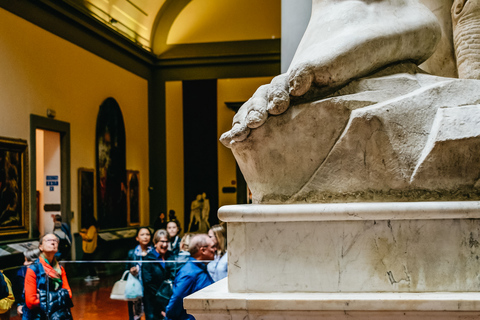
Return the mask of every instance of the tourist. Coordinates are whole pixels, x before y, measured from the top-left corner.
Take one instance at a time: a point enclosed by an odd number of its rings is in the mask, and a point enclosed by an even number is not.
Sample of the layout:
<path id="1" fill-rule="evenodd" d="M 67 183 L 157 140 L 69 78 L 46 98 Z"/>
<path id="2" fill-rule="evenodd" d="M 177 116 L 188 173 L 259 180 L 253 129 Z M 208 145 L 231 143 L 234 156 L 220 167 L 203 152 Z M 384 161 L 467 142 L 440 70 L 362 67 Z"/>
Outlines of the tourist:
<path id="1" fill-rule="evenodd" d="M 79 233 L 82 238 L 83 260 L 87 262 L 87 267 L 88 275 L 84 280 L 88 282 L 93 281 L 97 281 L 99 280 L 94 264 L 90 261 L 94 260 L 98 240 L 97 223 L 96 219 L 91 215 L 87 220 L 87 224 L 84 224 L 88 226 L 88 229 L 83 227 Z"/>
<path id="2" fill-rule="evenodd" d="M 153 239 L 154 249 L 147 253 L 143 260 L 147 262 L 142 264 L 142 277 L 144 289 L 144 296 L 143 301 L 146 320 L 155 320 L 164 318 L 163 314 L 165 310 L 166 304 L 158 303 L 156 295 L 158 290 L 165 280 L 173 280 L 171 265 L 167 263 L 167 260 L 171 258 L 171 254 L 168 250 L 169 239 L 166 230 L 160 229 L 155 232 Z"/>
<path id="3" fill-rule="evenodd" d="M 190 241 L 194 234 L 190 233 L 185 233 L 180 242 L 180 249 L 179 254 L 175 257 L 174 274 L 175 275 L 177 274 L 179 270 L 184 266 L 189 259 L 190 255 L 189 248 Z"/>
<path id="4" fill-rule="evenodd" d="M 167 229 L 169 242 L 169 246 L 168 250 L 172 253 L 173 257 L 175 257 L 179 254 L 180 248 L 180 238 L 178 235 L 181 231 L 180 223 L 176 220 L 172 220 L 167 223 Z"/>
<path id="5" fill-rule="evenodd" d="M 141 267 L 142 263 L 137 261 L 144 260 L 144 258 L 153 248 L 151 245 L 151 230 L 147 227 L 140 227 L 137 231 L 135 240 L 139 243 L 136 247 L 128 252 L 128 260 L 136 262 L 127 263 L 127 268 L 133 276 L 136 276 L 142 283 L 142 278 Z M 140 319 L 143 313 L 143 299 L 139 299 L 135 301 L 128 301 L 129 320 L 136 320 Z"/>
<path id="6" fill-rule="evenodd" d="M 24 258 L 24 265 L 18 270 L 17 275 L 17 279 L 18 287 L 21 288 L 22 295 L 18 302 L 17 309 L 17 313 L 20 317 L 23 313 L 23 308 L 25 304 L 25 291 L 24 287 L 25 283 L 25 278 L 28 266 L 35 262 L 35 261 L 40 255 L 40 251 L 37 247 L 33 249 L 30 249 L 23 252 Z"/>
<path id="7" fill-rule="evenodd" d="M 53 233 L 46 233 L 39 241 L 40 256 L 33 264 L 28 267 L 25 278 L 25 305 L 22 319 L 26 320 L 41 319 L 50 319 L 67 320 L 72 319 L 70 309 L 73 305 L 71 299 L 72 295 L 71 291 L 64 268 L 60 266 L 55 257 L 55 253 L 57 253 L 59 240 Z"/>
<path id="8" fill-rule="evenodd" d="M 62 222 L 62 217 L 58 214 L 54 216 L 54 226 L 53 233 L 60 239 L 58 251 L 56 255 L 57 260 L 71 260 L 71 253 L 72 237 L 70 231 L 70 229 L 67 224 Z"/>
<path id="9" fill-rule="evenodd" d="M 175 278 L 173 289 L 173 294 L 166 309 L 166 319 L 171 320 L 178 320 L 195 319 L 192 315 L 187 314 L 183 306 L 183 299 L 187 296 L 210 285 L 214 282 L 207 270 L 206 263 L 214 258 L 216 250 L 215 242 L 205 234 L 196 234 L 191 240 L 189 248 L 190 254 L 191 256 L 186 264 L 179 271 Z"/>
<path id="10" fill-rule="evenodd" d="M 215 282 L 224 278 L 228 276 L 228 262 L 227 245 L 226 230 L 223 224 L 214 225 L 209 231 L 208 235 L 215 243 L 217 249 L 214 260 L 207 264 L 207 269 L 212 278 Z"/>
<path id="11" fill-rule="evenodd" d="M 15 302 L 15 298 L 13 294 L 12 286 L 10 281 L 0 270 L 0 320 L 10 320 L 10 309 L 14 302 Z"/>

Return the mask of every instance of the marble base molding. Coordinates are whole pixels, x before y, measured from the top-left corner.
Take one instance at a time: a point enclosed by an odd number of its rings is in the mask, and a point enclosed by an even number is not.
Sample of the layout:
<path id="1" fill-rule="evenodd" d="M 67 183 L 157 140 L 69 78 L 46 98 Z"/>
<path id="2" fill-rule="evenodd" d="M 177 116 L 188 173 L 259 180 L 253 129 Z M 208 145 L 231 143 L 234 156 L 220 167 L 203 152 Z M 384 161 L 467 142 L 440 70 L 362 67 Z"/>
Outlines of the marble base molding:
<path id="1" fill-rule="evenodd" d="M 245 223 L 254 222 L 287 222 L 310 221 L 346 221 L 369 220 L 429 220 L 433 219 L 437 220 L 452 219 L 480 219 L 480 201 L 452 201 L 432 202 L 397 202 L 355 203 L 301 204 L 288 204 L 266 205 L 262 204 L 238 205 L 231 205 L 221 207 L 218 212 L 219 219 L 226 222 L 241 222 Z"/>
<path id="2" fill-rule="evenodd" d="M 461 292 L 451 293 L 444 292 L 432 293 L 274 293 L 233 293 L 228 291 L 228 279 L 224 279 L 186 298 L 184 304 L 189 314 L 193 314 L 197 320 L 249 320 L 260 319 L 264 320 L 277 319 L 295 319 L 299 320 L 326 319 L 351 319 L 370 320 L 389 319 L 448 320 L 456 319 L 461 320 L 480 319 L 480 293 Z"/>
<path id="3" fill-rule="evenodd" d="M 198 319 L 345 319 L 353 317 L 359 319 L 480 319 L 480 201 L 459 201 L 454 202 L 404 202 L 261 205 L 243 205 L 225 206 L 219 209 L 219 218 L 227 222 L 229 263 L 228 278 L 190 296 L 185 299 L 185 308 Z"/>
<path id="4" fill-rule="evenodd" d="M 229 291 L 249 293 L 326 292 L 480 292 L 480 202 L 470 202 L 374 203 L 277 205 L 239 205 L 222 207 L 219 211 L 219 218 L 228 223 Z"/>

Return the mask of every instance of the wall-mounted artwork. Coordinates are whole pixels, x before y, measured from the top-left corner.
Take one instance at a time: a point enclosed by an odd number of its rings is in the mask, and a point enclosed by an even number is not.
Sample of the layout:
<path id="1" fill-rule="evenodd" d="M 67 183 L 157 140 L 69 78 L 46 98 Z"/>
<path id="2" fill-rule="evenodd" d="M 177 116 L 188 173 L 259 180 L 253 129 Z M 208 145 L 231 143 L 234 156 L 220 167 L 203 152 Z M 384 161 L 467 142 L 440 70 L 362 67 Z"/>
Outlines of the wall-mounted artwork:
<path id="1" fill-rule="evenodd" d="M 128 195 L 127 199 L 128 219 L 128 223 L 131 227 L 131 225 L 140 225 L 140 218 L 139 195 L 139 171 L 127 170 L 127 183 L 128 189 L 127 193 Z"/>
<path id="2" fill-rule="evenodd" d="M 29 221 L 28 208 L 28 168 L 27 163 L 28 159 L 27 150 L 27 142 L 24 140 L 12 139 L 0 137 L 0 236 L 5 235 L 28 233 L 28 225 Z"/>
<path id="3" fill-rule="evenodd" d="M 94 169 L 80 168 L 78 170 L 78 200 L 79 223 L 82 228 L 88 228 L 95 217 L 95 173 Z"/>
<path id="4" fill-rule="evenodd" d="M 126 151 L 126 145 L 124 121 L 121 110 L 115 99 L 111 98 L 107 98 L 100 106 L 96 124 L 96 174 L 97 196 L 97 207 L 98 225 L 100 229 L 121 228 L 127 226 L 127 216 Z"/>

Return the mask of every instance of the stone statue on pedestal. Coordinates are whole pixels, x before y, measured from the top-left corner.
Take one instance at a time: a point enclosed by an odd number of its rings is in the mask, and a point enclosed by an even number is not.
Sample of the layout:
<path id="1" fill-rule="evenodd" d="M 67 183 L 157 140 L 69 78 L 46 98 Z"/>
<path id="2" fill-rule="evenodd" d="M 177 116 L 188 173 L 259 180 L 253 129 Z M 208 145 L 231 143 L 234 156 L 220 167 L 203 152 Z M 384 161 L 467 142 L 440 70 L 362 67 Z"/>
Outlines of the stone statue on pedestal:
<path id="1" fill-rule="evenodd" d="M 378 201 L 465 200 L 480 199 L 480 80 L 446 78 L 430 75 L 416 67 L 433 54 L 441 35 L 441 30 L 436 18 L 431 11 L 415 0 L 313 0 L 311 19 L 287 73 L 275 77 L 270 84 L 261 86 L 234 117 L 232 129 L 222 135 L 221 140 L 224 145 L 231 148 L 253 194 L 253 203 L 292 203 Z"/>

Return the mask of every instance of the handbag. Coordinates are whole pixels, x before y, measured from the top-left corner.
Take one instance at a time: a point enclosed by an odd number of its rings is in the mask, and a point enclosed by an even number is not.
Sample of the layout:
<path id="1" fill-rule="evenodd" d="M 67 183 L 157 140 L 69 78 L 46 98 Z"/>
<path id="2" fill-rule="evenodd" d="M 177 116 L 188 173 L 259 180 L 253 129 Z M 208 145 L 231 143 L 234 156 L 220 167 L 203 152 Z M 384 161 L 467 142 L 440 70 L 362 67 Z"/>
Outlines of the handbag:
<path id="1" fill-rule="evenodd" d="M 139 299 L 143 297 L 143 287 L 139 279 L 134 276 L 130 273 L 127 278 L 125 290 L 125 297 L 128 299 Z"/>
<path id="2" fill-rule="evenodd" d="M 164 311 L 169 302 L 171 295 L 172 297 L 173 291 L 173 284 L 172 280 L 168 279 L 166 281 L 165 279 L 157 290 L 156 295 L 156 302 L 163 307 Z"/>
<path id="3" fill-rule="evenodd" d="M 123 273 L 123 274 L 120 280 L 116 281 L 113 287 L 110 295 L 110 299 L 116 300 L 133 301 L 137 300 L 137 298 L 133 299 L 131 298 L 127 298 L 125 295 L 125 290 L 127 282 L 125 279 L 128 273 L 130 272 L 128 270 Z"/>

